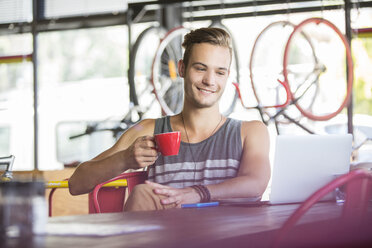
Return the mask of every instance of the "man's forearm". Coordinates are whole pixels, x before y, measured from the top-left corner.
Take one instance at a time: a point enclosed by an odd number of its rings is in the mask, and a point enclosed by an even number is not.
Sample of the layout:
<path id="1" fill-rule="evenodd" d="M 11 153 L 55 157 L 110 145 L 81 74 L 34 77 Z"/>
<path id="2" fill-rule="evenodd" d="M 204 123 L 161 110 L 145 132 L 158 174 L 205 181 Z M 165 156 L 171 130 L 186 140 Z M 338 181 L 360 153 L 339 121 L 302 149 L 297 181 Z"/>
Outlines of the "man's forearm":
<path id="1" fill-rule="evenodd" d="M 266 188 L 267 183 L 252 177 L 248 176 L 240 176 L 230 179 L 218 184 L 210 185 L 206 185 L 211 194 L 211 200 L 216 200 L 229 198 L 254 197 L 261 197 L 264 192 Z"/>
<path id="2" fill-rule="evenodd" d="M 72 195 L 77 195 L 87 193 L 91 191 L 98 184 L 106 181 L 120 174 L 128 169 L 124 159 L 123 158 L 121 153 L 116 153 L 111 156 L 100 160 L 92 160 L 81 163 L 75 171 L 69 180 L 69 190 Z"/>

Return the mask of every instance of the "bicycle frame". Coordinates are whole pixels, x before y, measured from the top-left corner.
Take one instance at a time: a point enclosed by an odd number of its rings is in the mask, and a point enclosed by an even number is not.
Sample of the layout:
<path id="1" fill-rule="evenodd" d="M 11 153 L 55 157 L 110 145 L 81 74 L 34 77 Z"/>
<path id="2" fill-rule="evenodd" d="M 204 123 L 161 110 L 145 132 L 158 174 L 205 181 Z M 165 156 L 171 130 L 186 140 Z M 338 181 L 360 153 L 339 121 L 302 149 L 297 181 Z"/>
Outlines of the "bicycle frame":
<path id="1" fill-rule="evenodd" d="M 283 29 L 290 28 L 294 29 L 296 25 L 288 21 L 277 21 L 271 23 L 262 30 L 258 35 L 253 45 L 250 58 L 249 64 L 250 80 L 253 92 L 258 104 L 262 104 L 263 100 L 262 96 L 263 92 L 263 88 L 266 83 L 262 84 L 257 82 L 255 78 L 256 74 L 254 71 L 255 57 L 257 57 L 257 50 L 260 50 L 260 45 L 262 41 L 271 29 L 275 28 L 275 29 L 279 27 Z M 300 33 L 306 41 L 308 45 L 311 49 L 313 62 L 316 66 L 318 64 L 318 60 L 314 50 L 314 48 L 307 34 L 302 32 Z M 302 86 L 313 73 L 308 73 L 306 77 L 303 82 L 300 82 L 296 91 Z M 283 74 L 283 70 L 278 72 L 278 76 Z M 315 97 L 312 97 L 312 106 Z M 288 42 L 286 39 L 284 45 Z M 295 73 L 291 71 L 292 74 Z M 266 113 L 269 115 L 271 113 Z"/>
<path id="2" fill-rule="evenodd" d="M 307 132 L 311 134 L 315 133 L 300 123 L 289 116 L 284 112 L 286 108 L 290 105 L 295 104 L 299 99 L 300 98 L 294 99 L 293 100 L 293 96 L 290 91 L 288 82 L 277 79 L 277 80 L 281 86 L 285 88 L 286 94 L 286 98 L 285 102 L 277 105 L 265 106 L 258 104 L 255 106 L 248 106 L 244 104 L 239 87 L 236 83 L 232 83 L 235 87 L 242 105 L 245 109 L 257 109 L 259 112 L 261 119 L 265 124 L 266 125 L 268 125 L 270 120 L 274 120 L 275 125 L 277 133 L 279 134 L 279 131 L 277 118 L 281 115 L 292 123 L 298 126 Z M 280 109 L 275 115 L 271 116 L 266 112 L 262 110 L 269 108 L 270 108 Z M 269 121 L 264 118 L 264 112 L 269 117 Z M 306 91 L 311 87 L 309 86 L 301 96 L 302 97 Z"/>
<path id="3" fill-rule="evenodd" d="M 346 38 L 336 26 L 330 22 L 324 19 L 320 18 L 309 18 L 296 25 L 293 31 L 289 37 L 285 49 L 283 59 L 283 72 L 284 80 L 289 84 L 288 75 L 288 66 L 290 45 L 294 39 L 294 35 L 298 32 L 302 32 L 305 25 L 311 24 L 315 24 L 317 25 L 322 24 L 331 28 L 334 32 L 339 38 L 343 44 L 345 48 L 346 55 L 347 75 L 346 83 L 347 83 L 346 95 L 342 101 L 337 109 L 331 113 L 323 115 L 319 115 L 315 114 L 308 110 L 301 107 L 298 102 L 294 103 L 297 108 L 303 115 L 312 120 L 319 121 L 326 121 L 334 117 L 341 112 L 344 107 L 348 105 L 350 100 L 352 88 L 353 80 L 353 64 L 350 46 Z M 319 73 L 318 78 L 322 72 L 326 70 L 323 65 L 316 68 Z M 294 94 L 292 91 L 291 93 L 293 96 Z"/>

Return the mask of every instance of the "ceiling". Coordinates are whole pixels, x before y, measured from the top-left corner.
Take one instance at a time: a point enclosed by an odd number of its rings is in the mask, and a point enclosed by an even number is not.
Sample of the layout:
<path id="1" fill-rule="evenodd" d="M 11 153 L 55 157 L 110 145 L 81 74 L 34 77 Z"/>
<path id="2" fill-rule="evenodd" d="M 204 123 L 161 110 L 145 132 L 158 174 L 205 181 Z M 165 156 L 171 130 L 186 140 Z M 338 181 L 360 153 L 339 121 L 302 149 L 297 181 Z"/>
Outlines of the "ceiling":
<path id="1" fill-rule="evenodd" d="M 193 0 L 189 1 L 181 0 L 164 0 L 150 1 L 130 0 L 120 8 L 113 5 L 111 11 L 104 1 L 90 0 L 85 0 L 85 5 L 92 5 L 92 1 L 103 6 L 102 8 L 95 6 L 97 10 L 104 9 L 108 11 L 102 12 L 98 11 L 94 12 L 84 12 L 86 8 L 82 8 L 82 12 L 76 11 L 76 7 L 73 8 L 69 5 L 64 8 L 56 4 L 58 0 L 34 0 L 31 5 L 29 0 L 4 0 L 0 7 L 0 16 L 5 16 L 4 13 L 8 13 L 9 19 L 0 19 L 0 35 L 4 35 L 17 33 L 38 32 L 78 29 L 83 28 L 100 27 L 140 22 L 159 21 L 164 14 L 164 12 L 170 14 L 176 11 L 180 14 L 181 22 L 189 21 L 210 20 L 217 18 L 235 18 L 251 16 L 263 16 L 267 15 L 306 12 L 335 9 L 348 8 L 372 8 L 372 1 L 362 0 L 334 0 L 330 1 L 322 0 L 250 0 L 246 1 L 240 0 Z M 71 5 L 78 3 L 71 0 Z M 118 3 L 122 4 L 122 0 L 116 0 Z M 115 4 L 115 0 L 110 1 Z M 38 16 L 38 18 L 33 18 L 33 16 Z"/>

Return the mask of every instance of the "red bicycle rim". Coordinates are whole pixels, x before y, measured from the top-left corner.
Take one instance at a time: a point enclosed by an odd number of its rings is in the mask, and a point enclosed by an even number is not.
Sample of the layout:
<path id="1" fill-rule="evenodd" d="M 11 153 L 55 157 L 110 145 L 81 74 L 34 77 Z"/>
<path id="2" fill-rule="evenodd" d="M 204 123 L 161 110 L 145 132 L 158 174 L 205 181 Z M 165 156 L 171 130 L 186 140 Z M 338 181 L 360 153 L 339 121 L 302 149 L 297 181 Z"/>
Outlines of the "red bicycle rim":
<path id="1" fill-rule="evenodd" d="M 288 70 L 287 72 L 288 60 L 289 48 L 294 36 L 297 32 L 301 32 L 305 25 L 312 23 L 319 24 L 321 23 L 330 27 L 339 37 L 343 43 L 345 48 L 346 53 L 347 65 L 347 88 L 346 95 L 344 99 L 341 104 L 335 112 L 323 115 L 317 115 L 301 107 L 298 101 L 294 104 L 297 108 L 303 115 L 312 120 L 319 121 L 325 121 L 330 119 L 334 117 L 342 111 L 342 110 L 349 102 L 351 94 L 353 81 L 353 65 L 350 46 L 346 38 L 336 26 L 327 20 L 320 18 L 310 18 L 305 20 L 296 26 L 290 36 L 286 45 L 284 54 L 283 63 L 283 73 L 284 79 L 289 85 L 288 76 Z M 294 99 L 293 92 L 291 92 L 291 98 Z"/>

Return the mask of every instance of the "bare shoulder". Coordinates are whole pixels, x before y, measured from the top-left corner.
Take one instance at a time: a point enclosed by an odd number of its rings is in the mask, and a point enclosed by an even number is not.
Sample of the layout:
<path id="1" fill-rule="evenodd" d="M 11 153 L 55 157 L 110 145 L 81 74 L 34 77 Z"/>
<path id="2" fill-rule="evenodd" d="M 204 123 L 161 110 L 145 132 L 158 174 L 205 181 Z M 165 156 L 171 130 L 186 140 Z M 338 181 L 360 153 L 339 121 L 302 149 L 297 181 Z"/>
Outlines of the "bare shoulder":
<path id="1" fill-rule="evenodd" d="M 115 145 L 116 146 L 122 148 L 120 149 L 124 149 L 133 143 L 138 137 L 145 136 L 152 136 L 154 131 L 155 123 L 155 119 L 144 119 L 134 125 L 124 132 Z"/>
<path id="2" fill-rule="evenodd" d="M 155 127 L 155 119 L 144 119 L 134 125 L 129 129 L 127 130 L 130 132 L 134 132 L 140 135 L 141 136 L 148 135 L 152 135 Z"/>
<path id="3" fill-rule="evenodd" d="M 268 130 L 266 126 L 262 121 L 255 120 L 253 121 L 244 121 L 242 122 L 241 131 L 241 135 L 242 143 L 244 147 L 255 147 L 260 144 L 265 145 L 265 146 L 269 145 L 269 135 Z"/>
<path id="4" fill-rule="evenodd" d="M 267 133 L 268 133 L 267 127 L 266 126 L 262 121 L 254 120 L 252 121 L 242 121 L 242 128 L 241 126 L 242 132 L 242 136 L 244 136 L 244 137 L 248 135 L 250 136 L 253 135 L 261 135 Z"/>

